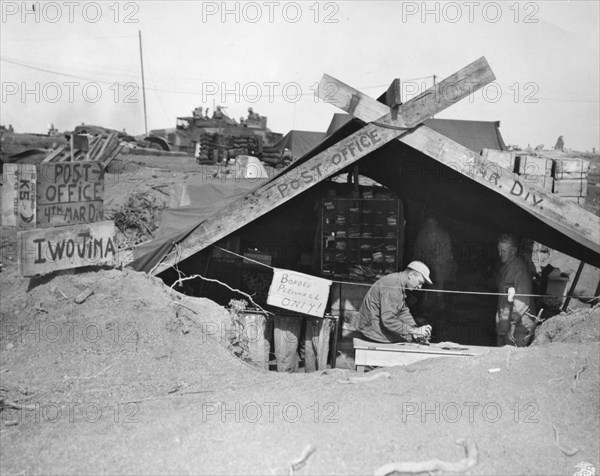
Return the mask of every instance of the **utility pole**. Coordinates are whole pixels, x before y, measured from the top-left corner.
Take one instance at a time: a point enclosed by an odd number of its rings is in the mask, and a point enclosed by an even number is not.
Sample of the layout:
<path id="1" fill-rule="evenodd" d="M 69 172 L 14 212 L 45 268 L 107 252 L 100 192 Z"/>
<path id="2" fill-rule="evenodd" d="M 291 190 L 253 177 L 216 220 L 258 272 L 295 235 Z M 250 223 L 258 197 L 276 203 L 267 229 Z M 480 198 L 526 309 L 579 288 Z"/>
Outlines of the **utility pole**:
<path id="1" fill-rule="evenodd" d="M 139 43 L 140 57 L 141 71 L 142 83 L 143 105 L 144 115 L 145 135 L 148 136 L 147 117 L 146 101 L 145 88 L 144 69 L 143 65 L 142 42 L 141 30 L 139 30 Z"/>
<path id="2" fill-rule="evenodd" d="M 435 74 L 433 74 L 433 84 L 434 88 L 436 84 L 436 79 L 437 79 Z M 431 117 L 432 118 L 434 118 L 433 114 Z"/>

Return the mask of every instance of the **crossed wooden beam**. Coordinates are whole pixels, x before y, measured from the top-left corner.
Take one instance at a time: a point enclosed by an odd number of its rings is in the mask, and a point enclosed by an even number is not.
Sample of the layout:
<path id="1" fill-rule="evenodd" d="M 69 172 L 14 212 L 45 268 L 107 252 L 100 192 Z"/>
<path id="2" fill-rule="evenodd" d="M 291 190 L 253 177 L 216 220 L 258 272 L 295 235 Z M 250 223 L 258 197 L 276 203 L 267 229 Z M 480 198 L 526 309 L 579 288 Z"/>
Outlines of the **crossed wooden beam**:
<path id="1" fill-rule="evenodd" d="M 414 98 L 400 105 L 394 82 L 387 95 L 391 100 L 393 109 L 327 75 L 319 82 L 318 97 L 368 123 L 363 128 L 242 198 L 231 203 L 208 218 L 179 243 L 176 250 L 168 255 L 153 270 L 153 274 L 158 274 L 234 232 L 267 212 L 284 203 L 393 140 L 397 139 L 485 186 L 496 191 L 534 215 L 550 221 L 565 234 L 585 243 L 600 254 L 600 219 L 572 203 L 564 201 L 543 189 L 520 182 L 517 176 L 420 123 L 476 91 L 496 79 L 486 60 L 482 57 Z"/>

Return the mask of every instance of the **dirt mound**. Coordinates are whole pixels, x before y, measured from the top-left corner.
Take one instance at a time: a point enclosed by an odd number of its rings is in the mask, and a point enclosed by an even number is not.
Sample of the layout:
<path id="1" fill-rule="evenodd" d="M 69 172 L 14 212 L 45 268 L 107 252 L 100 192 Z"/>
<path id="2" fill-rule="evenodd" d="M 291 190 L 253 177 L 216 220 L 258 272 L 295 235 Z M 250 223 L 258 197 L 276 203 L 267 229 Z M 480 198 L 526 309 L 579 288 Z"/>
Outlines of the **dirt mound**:
<path id="1" fill-rule="evenodd" d="M 470 474 L 573 474 L 582 461 L 598 468 L 599 412 L 598 346 L 594 343 L 558 343 L 530 348 L 493 348 L 479 357 L 432 358 L 410 366 L 384 369 L 389 377 L 351 383 L 352 372 L 337 370 L 322 374 L 283 374 L 257 371 L 235 357 L 221 343 L 227 340 L 229 315 L 212 301 L 173 295 L 160 280 L 127 270 L 83 270 L 30 280 L 17 277 L 11 265 L 0 274 L 3 303 L 0 342 L 0 398 L 19 407 L 6 407 L 0 414 L 0 450 L 4 474 L 289 474 L 290 466 L 310 443 L 317 449 L 298 474 L 370 474 L 381 465 L 397 461 L 422 461 L 434 458 L 458 462 L 465 453 L 454 441 L 466 437 L 479 447 L 479 461 Z"/>
<path id="2" fill-rule="evenodd" d="M 580 309 L 570 312 L 557 315 L 545 321 L 536 329 L 534 340 L 531 345 L 541 345 L 553 342 L 565 342 L 572 343 L 595 342 L 600 341 L 600 305 L 596 305 L 595 307 L 586 309 Z"/>
<path id="3" fill-rule="evenodd" d="M 202 389 L 217 375 L 229 374 L 231 379 L 247 365 L 235 358 L 226 348 L 228 344 L 229 316 L 226 310 L 209 300 L 201 298 L 191 298 L 169 290 L 159 279 L 129 270 L 107 270 L 70 272 L 32 280 L 16 277 L 9 269 L 1 273 L 3 300 L 1 319 L 0 348 L 2 355 L 2 386 L 7 390 L 9 399 L 19 400 L 35 394 L 36 401 L 118 401 L 145 398 L 183 389 L 190 391 Z"/>

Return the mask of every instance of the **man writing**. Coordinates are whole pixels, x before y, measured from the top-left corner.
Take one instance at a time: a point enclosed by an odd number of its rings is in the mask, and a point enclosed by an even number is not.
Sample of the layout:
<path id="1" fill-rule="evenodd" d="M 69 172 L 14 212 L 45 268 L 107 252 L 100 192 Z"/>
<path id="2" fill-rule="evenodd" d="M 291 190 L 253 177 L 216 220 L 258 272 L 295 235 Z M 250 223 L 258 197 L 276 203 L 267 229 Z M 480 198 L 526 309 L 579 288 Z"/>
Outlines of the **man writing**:
<path id="1" fill-rule="evenodd" d="M 533 313 L 531 297 L 522 294 L 532 294 L 532 278 L 528 267 L 524 261 L 518 254 L 519 242 L 513 234 L 502 234 L 498 240 L 498 252 L 502 265 L 498 281 L 498 292 L 503 294 L 498 297 L 498 307 L 496 315 L 497 346 L 514 345 L 521 347 L 528 345 L 528 340 L 534 328 L 535 320 L 529 317 L 528 312 Z M 510 288 L 514 288 L 515 295 L 511 302 L 508 296 Z"/>
<path id="2" fill-rule="evenodd" d="M 357 325 L 357 329 L 369 340 L 382 343 L 389 343 L 419 341 L 427 341 L 431 335 L 431 325 L 418 327 L 406 303 L 406 291 L 421 288 L 425 282 L 431 284 L 429 268 L 423 263 L 419 261 L 412 261 L 403 272 L 390 274 L 376 281 L 366 294 L 360 309 Z"/>

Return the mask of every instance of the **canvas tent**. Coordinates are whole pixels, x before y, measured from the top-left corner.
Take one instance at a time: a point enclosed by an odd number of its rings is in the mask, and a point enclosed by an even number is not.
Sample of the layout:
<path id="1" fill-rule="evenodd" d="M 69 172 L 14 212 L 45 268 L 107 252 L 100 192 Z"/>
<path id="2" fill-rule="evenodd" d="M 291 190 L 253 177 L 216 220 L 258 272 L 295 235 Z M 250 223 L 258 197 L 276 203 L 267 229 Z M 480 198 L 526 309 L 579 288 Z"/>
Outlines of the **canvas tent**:
<path id="1" fill-rule="evenodd" d="M 506 150 L 506 145 L 500 133 L 500 121 L 493 122 L 447 119 L 429 119 L 423 122 L 425 125 L 475 152 L 480 153 L 484 148 L 498 150 Z M 350 114 L 336 113 L 333 117 L 327 130 L 325 137 L 329 137 L 353 119 Z"/>
<path id="2" fill-rule="evenodd" d="M 286 149 L 290 151 L 294 160 L 295 160 L 303 156 L 321 142 L 325 133 L 312 131 L 291 130 L 279 141 L 272 147 L 275 151 L 282 152 Z"/>

